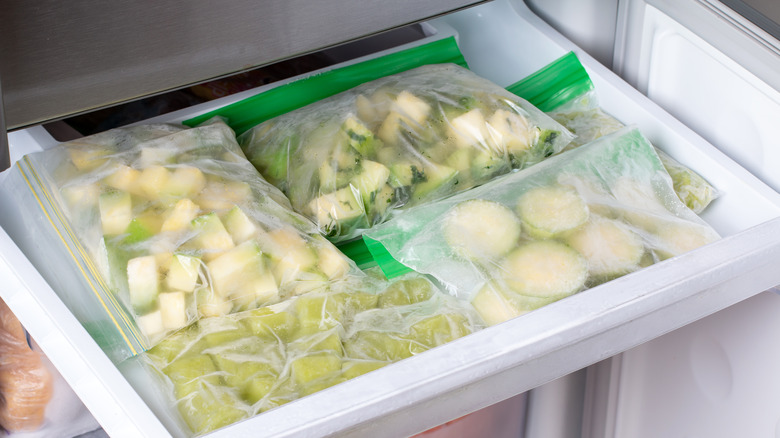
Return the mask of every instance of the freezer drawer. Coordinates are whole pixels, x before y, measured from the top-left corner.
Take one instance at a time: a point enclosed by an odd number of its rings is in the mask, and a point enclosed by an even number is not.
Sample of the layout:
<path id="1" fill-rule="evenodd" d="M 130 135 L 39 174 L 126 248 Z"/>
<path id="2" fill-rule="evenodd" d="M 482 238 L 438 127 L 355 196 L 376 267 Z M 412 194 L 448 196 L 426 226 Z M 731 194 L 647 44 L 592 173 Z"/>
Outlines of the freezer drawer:
<path id="1" fill-rule="evenodd" d="M 454 34 L 473 71 L 505 87 L 574 49 L 594 80 L 603 108 L 626 123 L 637 124 L 652 142 L 714 183 L 722 193 L 703 216 L 725 238 L 710 245 L 586 291 L 517 318 L 259 415 L 208 435 L 213 436 L 349 436 L 393 437 L 410 435 L 472 412 L 614 355 L 780 284 L 780 274 L 774 266 L 780 254 L 780 196 L 561 36 L 518 1 L 498 0 L 427 22 L 433 36 Z M 163 401 L 156 398 L 138 364 L 130 360 L 117 366 L 111 363 L 45 281 L 13 239 L 24 218 L 15 217 L 12 207 L 0 209 L 0 277 L 7 280 L 0 293 L 111 437 L 176 436 L 182 435 L 168 414 Z M 12 157 L 56 144 L 39 126 L 10 134 Z M 265 89 L 260 89 L 162 116 L 155 121 L 180 121 Z"/>

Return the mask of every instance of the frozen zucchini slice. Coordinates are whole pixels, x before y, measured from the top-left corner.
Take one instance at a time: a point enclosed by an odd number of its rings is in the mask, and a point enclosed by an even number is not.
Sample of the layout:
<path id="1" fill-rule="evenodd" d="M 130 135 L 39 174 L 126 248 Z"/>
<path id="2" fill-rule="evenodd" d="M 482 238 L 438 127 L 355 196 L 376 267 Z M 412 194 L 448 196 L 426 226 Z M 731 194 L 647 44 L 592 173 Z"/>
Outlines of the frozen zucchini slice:
<path id="1" fill-rule="evenodd" d="M 613 278 L 636 270 L 639 266 L 645 250 L 642 238 L 622 222 L 604 218 L 598 218 L 589 222 L 584 226 L 567 237 L 567 243 L 585 257 L 588 262 L 591 275 L 606 278 Z"/>
<path id="2" fill-rule="evenodd" d="M 488 325 L 494 325 L 524 314 L 556 301 L 559 298 L 535 297 L 517 294 L 500 286 L 498 282 L 493 281 L 482 287 L 474 297 L 471 302 L 475 309 Z"/>
<path id="3" fill-rule="evenodd" d="M 679 255 L 718 240 L 719 236 L 711 229 L 705 226 L 690 222 L 682 221 L 666 221 L 668 222 L 658 223 L 654 235 L 651 239 L 653 241 L 654 251 L 659 260 L 664 260 Z"/>
<path id="4" fill-rule="evenodd" d="M 518 200 L 517 211 L 527 233 L 533 238 L 550 238 L 560 233 L 574 229 L 585 223 L 589 216 L 588 206 L 576 190 L 571 187 L 557 186 L 542 186 L 531 189 L 524 193 Z"/>
<path id="5" fill-rule="evenodd" d="M 483 287 L 474 297 L 471 302 L 477 313 L 481 316 L 485 323 L 491 326 L 514 318 L 524 313 L 515 307 L 505 294 L 488 284 Z"/>
<path id="6" fill-rule="evenodd" d="M 472 260 L 481 260 L 486 262 L 499 259 L 516 246 L 521 233 L 521 223 L 515 214 L 507 207 L 495 201 L 476 199 L 462 202 L 453 207 L 445 216 L 442 226 L 442 231 L 446 241 L 455 253 L 462 257 Z"/>
<path id="7" fill-rule="evenodd" d="M 588 277 L 588 267 L 586 259 L 572 248 L 560 242 L 553 240 L 530 241 L 514 250 L 500 262 L 501 276 L 507 286 L 516 293 L 533 297 L 550 298 L 561 298 L 575 293 L 582 289 Z"/>

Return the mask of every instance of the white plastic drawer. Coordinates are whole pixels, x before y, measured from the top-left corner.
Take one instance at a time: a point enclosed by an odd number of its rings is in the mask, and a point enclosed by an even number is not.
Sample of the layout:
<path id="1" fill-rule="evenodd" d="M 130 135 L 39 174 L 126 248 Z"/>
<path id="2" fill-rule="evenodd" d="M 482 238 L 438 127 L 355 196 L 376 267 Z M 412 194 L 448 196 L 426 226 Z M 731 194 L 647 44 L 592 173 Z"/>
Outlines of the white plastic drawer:
<path id="1" fill-rule="evenodd" d="M 780 284 L 780 271 L 774 266 L 780 255 L 780 196 L 549 27 L 520 1 L 498 0 L 428 22 L 430 29 L 441 34 L 455 34 L 468 63 L 473 70 L 505 87 L 574 49 L 593 78 L 603 107 L 624 122 L 638 125 L 653 143 L 712 182 L 722 193 L 703 216 L 725 239 L 586 291 L 510 321 L 476 333 L 215 432 L 208 436 L 351 436 L 396 437 L 414 434 L 510 397 L 628 349 Z M 0 208 L 0 275 L 4 282 L 0 293 L 111 437 L 154 437 L 182 435 L 166 414 L 167 410 L 149 389 L 148 380 L 131 360 L 119 367 L 111 363 L 11 239 L 22 218 L 15 217 L 12 206 Z M 54 144 L 38 127 L 13 133 L 10 138 L 12 157 Z M 154 121 L 180 121 L 263 90 L 265 87 L 160 117 Z"/>

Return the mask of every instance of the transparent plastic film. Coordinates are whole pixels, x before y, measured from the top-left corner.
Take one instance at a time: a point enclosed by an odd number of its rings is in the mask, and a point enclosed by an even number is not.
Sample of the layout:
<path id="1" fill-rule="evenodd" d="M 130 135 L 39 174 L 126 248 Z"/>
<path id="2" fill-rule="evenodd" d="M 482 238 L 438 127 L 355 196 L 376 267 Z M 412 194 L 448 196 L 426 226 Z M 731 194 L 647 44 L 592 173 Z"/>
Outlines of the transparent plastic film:
<path id="1" fill-rule="evenodd" d="M 52 397 L 53 385 L 53 377 L 44 363 L 40 352 L 33 350 L 28 342 L 27 334 L 18 320 L 5 303 L 0 299 L 0 426 L 3 430 L 13 433 L 38 431 L 44 424 L 46 409 Z"/>
<path id="2" fill-rule="evenodd" d="M 143 355 L 162 383 L 161 387 L 180 416 L 183 425 L 195 435 L 201 435 L 284 404 L 464 336 L 483 327 L 480 319 L 470 306 L 442 293 L 427 279 L 417 274 L 409 274 L 390 282 L 373 277 L 366 277 L 270 306 L 227 316 L 203 319 L 163 341 Z"/>
<path id="3" fill-rule="evenodd" d="M 450 293 L 473 304 L 489 325 L 512 318 L 586 289 L 704 245 L 720 238 L 715 231 L 681 202 L 674 192 L 671 180 L 655 150 L 636 128 L 627 127 L 574 150 L 563 153 L 533 167 L 502 177 L 475 189 L 423 206 L 410 209 L 365 234 L 363 238 L 381 244 L 394 260 L 418 272 L 432 275 Z M 384 260 L 377 260 L 381 268 Z"/>
<path id="4" fill-rule="evenodd" d="M 524 100 L 466 69 L 453 64 L 437 64 L 424 66 L 375 80 L 265 122 L 239 136 L 239 141 L 247 156 L 268 181 L 280 188 L 289 198 L 294 209 L 313 220 L 324 235 L 336 242 L 360 236 L 361 231 L 384 221 L 398 209 L 427 202 L 480 185 L 499 175 L 537 163 L 561 150 L 572 138 L 567 130 Z"/>
<path id="5" fill-rule="evenodd" d="M 57 146 L 52 149 L 24 157 L 17 169 L 26 183 L 26 193 L 34 193 L 37 203 L 24 206 L 41 210 L 29 212 L 30 220 L 41 220 L 37 229 L 54 230 L 59 239 L 43 242 L 66 261 L 41 268 L 53 272 L 56 290 L 113 360 L 120 360 L 143 351 L 169 334 L 201 318 L 248 310 L 319 289 L 360 271 L 329 242 L 320 236 L 312 223 L 292 211 L 285 196 L 261 177 L 240 150 L 232 130 L 218 118 L 194 128 L 160 125 L 120 128 Z"/>
<path id="6" fill-rule="evenodd" d="M 625 127 L 621 121 L 606 112 L 600 107 L 596 89 L 586 71 L 574 53 L 570 52 L 537 72 L 507 88 L 545 111 L 575 135 L 574 139 L 566 146 L 566 150 L 575 148 Z M 674 188 L 679 197 L 686 205 L 697 213 L 701 213 L 718 195 L 717 190 L 700 175 L 659 149 L 657 151 L 674 182 Z"/>

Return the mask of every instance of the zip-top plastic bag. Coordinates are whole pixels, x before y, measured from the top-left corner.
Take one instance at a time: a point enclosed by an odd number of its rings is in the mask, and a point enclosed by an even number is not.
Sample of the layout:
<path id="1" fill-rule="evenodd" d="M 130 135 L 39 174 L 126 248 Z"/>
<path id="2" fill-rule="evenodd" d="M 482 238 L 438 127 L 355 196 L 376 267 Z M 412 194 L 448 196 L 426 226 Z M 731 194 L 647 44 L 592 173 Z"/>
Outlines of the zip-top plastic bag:
<path id="1" fill-rule="evenodd" d="M 386 220 L 396 209 L 430 201 L 482 184 L 499 175 L 537 163 L 561 150 L 573 138 L 567 130 L 527 102 L 468 70 L 453 64 L 436 64 L 424 66 L 375 80 L 264 122 L 239 136 L 239 142 L 247 156 L 268 181 L 280 188 L 289 198 L 294 209 L 313 220 L 324 234 L 335 242 L 359 236 L 361 231 Z"/>
<path id="2" fill-rule="evenodd" d="M 431 281 L 420 275 L 412 273 L 392 281 L 367 276 L 263 308 L 221 317 L 203 319 L 169 337 L 147 352 L 144 357 L 160 379 L 165 396 L 180 415 L 182 429 L 201 435 L 443 344 L 485 327 L 472 307 L 438 290 Z"/>
<path id="3" fill-rule="evenodd" d="M 138 353 L 199 318 L 251 309 L 320 288 L 353 272 L 362 275 L 355 265 L 319 234 L 312 223 L 291 210 L 288 202 L 280 191 L 262 179 L 240 150 L 232 130 L 217 118 L 192 130 L 173 125 L 150 125 L 117 129 L 59 145 L 52 149 L 24 156 L 4 180 L 4 194 L 12 199 L 4 205 L 16 205 L 24 219 L 26 232 L 14 233 L 29 241 L 24 247 L 70 309 L 113 359 L 120 360 Z"/>
<path id="4" fill-rule="evenodd" d="M 421 273 L 431 274 L 451 293 L 462 299 L 470 301 L 489 324 L 495 324 L 612 279 L 719 239 L 717 233 L 679 200 L 674 191 L 670 179 L 654 149 L 637 129 L 625 128 L 574 150 L 566 152 L 525 170 L 501 177 L 485 185 L 449 198 L 408 210 L 389 221 L 367 232 L 363 237 L 381 267 L 391 277 L 394 260 Z"/>
<path id="5" fill-rule="evenodd" d="M 508 90 L 527 99 L 575 134 L 575 138 L 565 148 L 572 149 L 625 127 L 623 123 L 606 112 L 599 106 L 598 97 L 594 85 L 583 66 L 572 51 L 519 82 L 509 86 Z M 696 213 L 701 213 L 718 195 L 718 191 L 700 175 L 677 161 L 658 148 L 657 152 L 673 181 L 675 191 L 683 202 Z"/>

